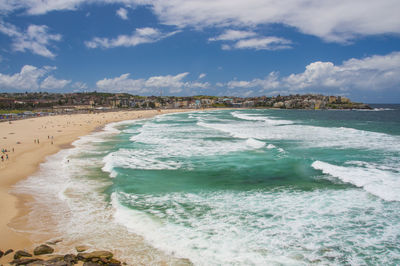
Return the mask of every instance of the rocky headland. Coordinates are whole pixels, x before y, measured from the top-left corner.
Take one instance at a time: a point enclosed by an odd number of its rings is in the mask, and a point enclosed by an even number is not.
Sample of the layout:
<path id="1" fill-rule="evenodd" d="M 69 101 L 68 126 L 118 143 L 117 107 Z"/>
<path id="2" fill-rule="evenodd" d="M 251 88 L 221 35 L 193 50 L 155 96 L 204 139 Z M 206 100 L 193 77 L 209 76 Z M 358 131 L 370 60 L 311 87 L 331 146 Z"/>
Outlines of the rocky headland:
<path id="1" fill-rule="evenodd" d="M 365 103 L 360 103 L 352 102 L 349 98 L 341 96 L 327 96 L 316 94 L 307 94 L 305 95 L 292 95 L 286 96 L 266 97 L 262 104 L 260 104 L 256 107 L 264 107 L 284 109 L 315 109 L 313 110 L 322 109 L 373 109 Z"/>

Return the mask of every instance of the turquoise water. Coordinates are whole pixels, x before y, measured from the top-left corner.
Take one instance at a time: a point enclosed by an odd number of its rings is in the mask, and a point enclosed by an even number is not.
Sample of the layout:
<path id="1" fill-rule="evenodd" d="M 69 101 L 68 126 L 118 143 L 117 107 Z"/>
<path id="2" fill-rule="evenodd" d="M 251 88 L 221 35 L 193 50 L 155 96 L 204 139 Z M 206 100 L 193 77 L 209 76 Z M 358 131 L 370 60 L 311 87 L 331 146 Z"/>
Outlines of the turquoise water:
<path id="1" fill-rule="evenodd" d="M 400 265 L 400 151 L 400 106 L 383 109 L 378 107 L 373 111 L 244 110 L 205 111 L 164 115 L 151 119 L 110 125 L 105 132 L 92 135 L 77 142 L 75 150 L 58 155 L 53 162 L 43 166 L 43 172 L 21 186 L 20 191 L 32 190 L 32 184 L 50 177 L 55 160 L 62 161 L 65 172 L 54 187 L 43 189 L 43 196 L 48 197 L 51 190 L 60 203 L 64 202 L 80 222 L 80 229 L 71 223 L 58 226 L 75 238 L 80 234 L 90 239 L 92 230 L 126 230 L 124 237 L 130 234 L 140 235 L 148 245 L 176 257 L 188 258 L 197 265 L 320 265 Z M 127 239 L 125 245 L 120 245 L 127 255 L 131 248 Z M 96 219 L 81 218 L 89 210 Z M 98 243 L 111 236 L 100 234 Z M 64 163 L 68 157 L 70 164 Z"/>

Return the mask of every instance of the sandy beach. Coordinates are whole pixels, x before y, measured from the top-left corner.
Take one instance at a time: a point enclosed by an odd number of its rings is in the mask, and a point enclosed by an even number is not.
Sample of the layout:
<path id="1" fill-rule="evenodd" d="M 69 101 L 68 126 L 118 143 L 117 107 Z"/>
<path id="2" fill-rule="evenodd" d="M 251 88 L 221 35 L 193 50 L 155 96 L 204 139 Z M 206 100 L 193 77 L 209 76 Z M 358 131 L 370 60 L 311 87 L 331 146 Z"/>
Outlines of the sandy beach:
<path id="1" fill-rule="evenodd" d="M 19 233 L 10 228 L 9 225 L 13 218 L 27 210 L 22 209 L 18 198 L 10 193 L 10 190 L 17 182 L 26 178 L 37 171 L 39 165 L 44 161 L 46 157 L 57 152 L 61 149 L 68 148 L 73 141 L 96 130 L 100 130 L 104 125 L 113 122 L 143 118 L 149 118 L 159 114 L 189 111 L 184 109 L 177 110 L 162 110 L 124 111 L 90 114 L 79 114 L 42 117 L 16 121 L 0 123 L 0 148 L 8 151 L 0 154 L 4 156 L 0 164 L 0 208 L 1 212 L 0 219 L 0 250 L 5 250 L 11 248 L 15 250 L 29 248 L 34 244 L 28 235 Z M 1 259 L 0 263 L 4 263 Z"/>

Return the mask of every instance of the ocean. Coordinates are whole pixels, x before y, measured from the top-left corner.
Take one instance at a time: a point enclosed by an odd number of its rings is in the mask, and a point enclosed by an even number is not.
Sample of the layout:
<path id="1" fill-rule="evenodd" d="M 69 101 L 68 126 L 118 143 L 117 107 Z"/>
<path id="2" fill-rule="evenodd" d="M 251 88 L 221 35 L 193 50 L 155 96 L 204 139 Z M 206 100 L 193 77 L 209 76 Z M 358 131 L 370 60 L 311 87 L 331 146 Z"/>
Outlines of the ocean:
<path id="1" fill-rule="evenodd" d="M 61 247 L 69 248 L 75 243 L 92 245 L 98 248 L 115 249 L 119 256 L 131 264 L 185 264 L 185 258 L 198 265 L 400 265 L 400 105 L 375 105 L 373 110 L 365 111 L 240 109 L 193 112 L 161 115 L 151 119 L 119 122 L 107 125 L 105 130 L 83 137 L 74 143 L 74 148 L 64 150 L 48 158 L 37 173 L 15 187 L 14 192 L 31 195 L 34 200 L 27 203 L 32 211 L 21 219 L 28 222 L 30 228 L 16 228 L 33 234 L 37 239 L 62 238 Z"/>

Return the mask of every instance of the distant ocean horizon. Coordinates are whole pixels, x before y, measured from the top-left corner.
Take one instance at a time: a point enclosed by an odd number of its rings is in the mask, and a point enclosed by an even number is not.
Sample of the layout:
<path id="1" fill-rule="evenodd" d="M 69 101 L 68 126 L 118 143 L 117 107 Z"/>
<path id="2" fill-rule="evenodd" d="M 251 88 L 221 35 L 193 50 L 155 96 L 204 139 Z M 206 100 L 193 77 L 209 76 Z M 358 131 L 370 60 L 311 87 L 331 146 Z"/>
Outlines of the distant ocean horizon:
<path id="1" fill-rule="evenodd" d="M 174 264 L 184 257 L 197 265 L 399 265 L 400 259 L 400 104 L 370 104 L 373 110 L 279 110 L 263 109 L 209 110 L 161 115 L 150 119 L 120 122 L 107 125 L 104 130 L 84 137 L 74 143 L 74 148 L 60 151 L 41 165 L 39 172 L 18 184 L 14 189 L 16 193 L 31 195 L 35 200 L 27 217 L 30 227 L 22 229 L 42 237 L 62 237 L 65 250 L 73 243 L 83 243 L 102 248 L 115 248 L 130 264 L 167 262 Z"/>

